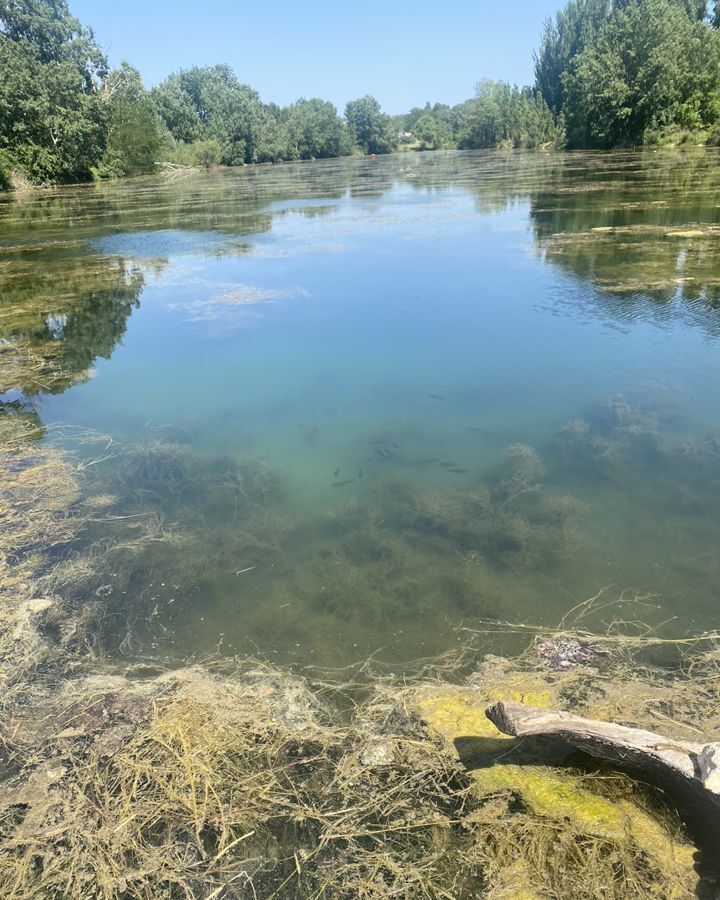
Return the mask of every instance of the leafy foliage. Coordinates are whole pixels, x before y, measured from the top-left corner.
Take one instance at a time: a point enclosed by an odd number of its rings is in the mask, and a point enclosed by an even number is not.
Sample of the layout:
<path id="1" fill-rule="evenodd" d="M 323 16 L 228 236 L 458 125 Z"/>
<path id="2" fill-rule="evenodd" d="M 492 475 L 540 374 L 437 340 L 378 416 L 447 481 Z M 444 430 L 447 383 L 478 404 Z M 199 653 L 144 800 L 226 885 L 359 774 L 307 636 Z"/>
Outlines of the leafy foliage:
<path id="1" fill-rule="evenodd" d="M 353 137 L 331 103 L 318 99 L 301 99 L 284 109 L 272 104 L 263 104 L 254 89 L 240 83 L 227 65 L 181 70 L 153 89 L 152 96 L 172 140 L 178 145 L 214 141 L 221 147 L 219 162 L 229 165 L 287 160 L 332 157 L 351 154 L 354 149 Z"/>
<path id="2" fill-rule="evenodd" d="M 604 22 L 593 41 L 574 58 L 563 80 L 566 95 L 564 109 L 569 145 L 579 147 L 607 147 L 642 143 L 648 131 L 675 124 L 692 129 L 700 129 L 717 121 L 720 115 L 720 36 L 705 23 L 689 17 L 681 6 L 668 0 L 642 0 L 629 4 Z"/>
<path id="3" fill-rule="evenodd" d="M 541 95 L 529 88 L 520 89 L 503 82 L 485 80 L 478 85 L 475 99 L 467 104 L 462 129 L 459 136 L 459 145 L 466 148 L 482 148 L 503 146 L 533 148 L 543 144 L 554 143 L 558 138 L 558 131 L 552 114 Z"/>
<path id="4" fill-rule="evenodd" d="M 425 149 L 531 148 L 562 145 L 599 148 L 690 139 L 720 143 L 720 0 L 706 6 L 705 0 L 570 0 L 553 20 L 547 20 L 535 64 L 535 87 L 518 87 L 505 82 L 481 81 L 474 97 L 456 106 L 430 102 L 391 119 L 370 95 L 349 101 L 341 118 L 333 104 L 318 98 L 300 99 L 286 108 L 266 103 L 226 65 L 197 66 L 174 73 L 147 93 L 137 70 L 125 62 L 112 72 L 92 33 L 70 14 L 67 0 L 0 0 L 0 191 L 18 182 L 64 182 L 153 172 L 161 159 L 189 166 L 237 165 L 391 152 L 398 147 Z"/>
<path id="5" fill-rule="evenodd" d="M 706 5 L 701 0 L 572 0 L 553 22 L 548 21 L 536 62 L 536 84 L 551 110 L 565 119 L 570 147 L 610 147 L 644 142 L 652 130 L 672 126 L 690 129 L 706 129 L 719 120 L 720 46 L 717 33 L 705 19 Z"/>
<path id="6" fill-rule="evenodd" d="M 105 84 L 107 103 L 107 147 L 96 173 L 102 176 L 117 176 L 149 173 L 153 171 L 163 145 L 160 120 L 154 105 L 144 88 L 139 72 L 124 61 L 119 68 L 110 72 Z"/>
<path id="7" fill-rule="evenodd" d="M 11 187 L 12 179 L 12 161 L 6 151 L 0 151 L 0 190 L 7 190 Z"/>
<path id="8" fill-rule="evenodd" d="M 390 117 L 383 113 L 377 100 L 369 94 L 361 98 L 351 101 L 346 105 L 345 118 L 359 148 L 364 152 L 370 154 L 381 154 L 390 152 L 395 147 L 396 139 Z"/>
<path id="9" fill-rule="evenodd" d="M 293 154 L 298 158 L 306 159 L 343 156 L 352 153 L 353 144 L 351 135 L 332 103 L 318 99 L 301 99 L 286 109 L 284 117 L 287 126 L 289 139 Z"/>
<path id="10" fill-rule="evenodd" d="M 228 65 L 217 65 L 210 67 L 195 67 L 173 74 L 152 92 L 159 112 L 175 141 L 190 142 L 200 139 L 217 141 L 222 146 L 220 162 L 229 165 L 258 162 L 257 144 L 262 122 L 262 106 L 258 94 L 247 85 L 240 83 Z"/>
<path id="11" fill-rule="evenodd" d="M 105 112 L 101 89 L 108 62 L 91 34 L 70 14 L 65 0 L 0 0 L 0 146 L 26 174 L 36 181 L 68 181 L 86 178 L 104 150 Z"/>
<path id="12" fill-rule="evenodd" d="M 452 131 L 450 126 L 441 120 L 430 114 L 425 114 L 416 121 L 414 128 L 415 135 L 420 143 L 422 149 L 435 150 L 452 145 L 453 139 Z"/>
<path id="13" fill-rule="evenodd" d="M 230 165 L 346 155 L 356 151 L 353 134 L 330 103 L 317 99 L 300 100 L 284 110 L 272 104 L 263 104 L 255 90 L 239 81 L 228 65 L 195 67 L 177 72 L 147 93 L 137 70 L 125 62 L 109 73 L 106 59 L 91 33 L 70 14 L 66 0 L 0 0 L 0 190 L 11 186 L 14 171 L 31 182 L 64 182 L 153 172 L 160 158 L 192 166 Z"/>
<path id="14" fill-rule="evenodd" d="M 208 169 L 218 165 L 222 155 L 222 147 L 218 141 L 213 139 L 194 141 L 190 143 L 180 143 L 173 150 L 166 154 L 167 161 L 182 166 Z"/>

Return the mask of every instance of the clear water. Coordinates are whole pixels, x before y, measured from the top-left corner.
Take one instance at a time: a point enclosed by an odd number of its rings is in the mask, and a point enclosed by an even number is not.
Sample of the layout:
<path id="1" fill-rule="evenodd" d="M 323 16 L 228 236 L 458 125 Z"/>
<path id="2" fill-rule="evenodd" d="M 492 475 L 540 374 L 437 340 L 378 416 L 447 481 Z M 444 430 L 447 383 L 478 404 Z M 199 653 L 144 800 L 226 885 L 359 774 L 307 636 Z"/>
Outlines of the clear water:
<path id="1" fill-rule="evenodd" d="M 712 150 L 662 153 L 568 154 L 437 153 L 244 169 L 47 191 L 0 202 L 0 335 L 62 362 L 62 376 L 46 382 L 36 373 L 5 382 L 4 400 L 31 403 L 43 423 L 97 430 L 113 438 L 108 460 L 92 467 L 93 490 L 116 496 L 114 514 L 133 516 L 113 534 L 115 551 L 68 591 L 83 601 L 105 585 L 107 644 L 112 653 L 179 658 L 215 653 L 256 653 L 285 662 L 343 664 L 376 652 L 393 663 L 445 650 L 459 640 L 455 628 L 483 617 L 549 623 L 603 587 L 610 596 L 652 595 L 648 605 L 629 611 L 679 634 L 719 626 L 720 459 L 718 337 L 720 333 L 720 156 Z M 132 543 L 150 522 L 182 540 Z M 85 552 L 107 523 L 61 556 Z"/>

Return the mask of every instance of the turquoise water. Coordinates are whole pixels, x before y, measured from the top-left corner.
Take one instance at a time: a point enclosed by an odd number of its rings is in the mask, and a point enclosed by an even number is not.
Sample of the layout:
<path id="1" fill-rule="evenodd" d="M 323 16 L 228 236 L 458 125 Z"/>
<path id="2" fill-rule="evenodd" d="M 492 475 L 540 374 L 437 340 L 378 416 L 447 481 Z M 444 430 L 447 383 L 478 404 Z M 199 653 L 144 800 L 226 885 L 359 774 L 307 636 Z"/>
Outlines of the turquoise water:
<path id="1" fill-rule="evenodd" d="M 720 626 L 717 598 L 720 479 L 718 340 L 720 320 L 720 169 L 715 151 L 552 155 L 481 153 L 408 155 L 190 174 L 175 181 L 150 179 L 50 191 L 0 203 L 0 334 L 61 362 L 62 375 L 51 383 L 36 375 L 6 376 L 4 397 L 32 407 L 45 425 L 104 433 L 113 439 L 106 460 L 89 469 L 93 491 L 114 496 L 114 515 L 134 516 L 108 536 L 107 522 L 58 555 L 61 562 L 91 554 L 90 573 L 65 588 L 79 601 L 94 599 L 100 587 L 110 652 L 175 658 L 217 653 L 255 653 L 284 661 L 343 664 L 375 652 L 392 662 L 443 651 L 459 640 L 455 628 L 483 617 L 550 624 L 604 587 L 609 597 L 651 596 L 645 605 L 627 612 L 681 633 Z M 103 559 L 91 545 L 100 538 L 113 550 Z"/>

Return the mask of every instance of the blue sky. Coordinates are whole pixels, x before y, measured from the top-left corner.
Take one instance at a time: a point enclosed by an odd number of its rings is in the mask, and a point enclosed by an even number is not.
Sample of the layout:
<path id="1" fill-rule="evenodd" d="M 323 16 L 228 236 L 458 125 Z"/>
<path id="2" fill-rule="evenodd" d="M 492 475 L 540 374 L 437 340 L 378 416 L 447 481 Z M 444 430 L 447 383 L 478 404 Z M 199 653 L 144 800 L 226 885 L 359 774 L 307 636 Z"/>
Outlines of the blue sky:
<path id="1" fill-rule="evenodd" d="M 553 13 L 563 0 L 515 0 L 511 3 L 488 0 L 401 0 L 341 2 L 311 2 L 300 0 L 257 0 L 252 4 L 233 0 L 123 0 L 114 3 L 91 0 L 70 0 L 71 12 L 92 29 L 114 64 L 125 58 L 141 71 L 148 87 L 178 68 L 221 62 L 231 64 L 240 79 L 256 88 L 264 100 L 285 104 L 301 96 L 319 96 L 333 101 L 341 111 L 348 100 L 371 92 L 388 112 L 397 114 L 428 100 L 457 103 L 471 95 L 476 82 L 485 76 L 528 84 L 532 79 L 532 52 L 538 45 L 544 19 Z"/>

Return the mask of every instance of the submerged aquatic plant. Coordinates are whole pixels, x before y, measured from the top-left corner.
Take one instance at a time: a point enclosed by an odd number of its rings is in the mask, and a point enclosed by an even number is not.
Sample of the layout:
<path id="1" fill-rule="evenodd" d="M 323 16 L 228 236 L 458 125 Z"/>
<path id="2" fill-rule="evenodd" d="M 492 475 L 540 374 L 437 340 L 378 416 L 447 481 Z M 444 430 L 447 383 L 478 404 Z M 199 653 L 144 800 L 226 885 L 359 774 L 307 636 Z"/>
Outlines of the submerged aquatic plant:
<path id="1" fill-rule="evenodd" d="M 167 671 L 148 663 L 126 669 L 90 654 L 78 638 L 94 630 L 71 604 L 39 594 L 35 576 L 53 568 L 49 545 L 61 546 L 94 515 L 111 520 L 115 497 L 92 492 L 87 504 L 82 497 L 87 474 L 59 451 L 35 444 L 19 420 L 1 420 L 5 557 L 1 557 L 4 640 L 0 642 L 0 667 L 6 687 L 0 717 L 5 763 L 0 779 L 0 893 L 9 900 L 56 900 L 73 896 L 107 900 L 273 897 L 381 900 L 389 896 L 466 900 L 478 897 L 618 898 L 689 897 L 695 892 L 694 849 L 662 794 L 579 758 L 572 769 L 559 768 L 563 756 L 499 735 L 483 713 L 489 701 L 515 698 L 662 728 L 670 737 L 718 729 L 718 640 L 676 664 L 673 674 L 640 665 L 638 655 L 653 639 L 638 629 L 617 627 L 596 643 L 612 655 L 601 674 L 585 667 L 559 672 L 543 667 L 533 646 L 518 660 L 463 658 L 463 673 L 449 659 L 421 668 L 413 678 L 390 676 L 375 665 L 311 680 L 249 661 Z M 600 596 L 579 606 L 559 631 L 514 627 L 522 638 L 588 640 L 580 626 L 596 607 L 610 608 Z M 340 551 L 382 567 L 395 561 L 403 540 L 381 552 L 377 540 L 355 542 L 347 522 Z M 488 512 L 489 494 L 478 493 L 440 506 L 447 521 L 464 502 Z M 428 515 L 428 505 L 415 499 L 409 523 Z M 103 547 L 94 543 L 95 565 L 100 565 Z M 355 507 L 354 516 L 368 517 L 367 509 Z M 494 621 L 495 632 L 513 628 Z"/>

